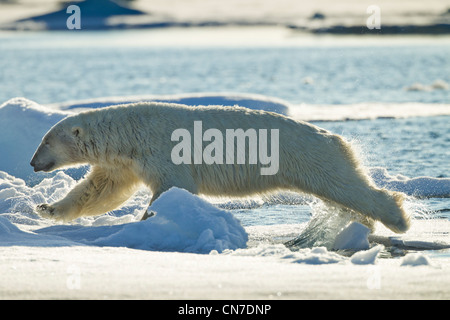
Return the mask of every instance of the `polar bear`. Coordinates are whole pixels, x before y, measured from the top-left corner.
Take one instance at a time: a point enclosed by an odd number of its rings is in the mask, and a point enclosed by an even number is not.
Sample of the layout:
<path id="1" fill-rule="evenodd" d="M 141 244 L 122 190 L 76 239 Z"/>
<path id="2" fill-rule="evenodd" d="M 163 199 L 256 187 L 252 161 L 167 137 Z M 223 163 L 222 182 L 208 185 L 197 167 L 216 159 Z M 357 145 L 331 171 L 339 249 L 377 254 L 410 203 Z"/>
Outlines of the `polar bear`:
<path id="1" fill-rule="evenodd" d="M 66 167 L 87 164 L 91 165 L 91 172 L 62 199 L 52 204 L 39 204 L 35 210 L 42 216 L 67 221 L 83 216 L 102 214 L 118 207 L 130 197 L 143 182 L 153 192 L 150 204 L 171 187 L 183 188 L 192 193 L 216 196 L 246 196 L 283 190 L 293 190 L 310 194 L 360 214 L 371 221 L 378 220 L 395 232 L 405 232 L 409 227 L 409 218 L 403 207 L 404 194 L 377 188 L 365 172 L 349 143 L 341 137 L 311 124 L 299 121 L 275 113 L 238 107 L 210 106 L 194 107 L 176 104 L 145 102 L 108 107 L 84 112 L 63 119 L 50 129 L 43 138 L 30 163 L 34 170 L 47 172 Z M 248 157 L 244 163 L 214 162 L 198 161 L 173 161 L 174 150 L 180 146 L 181 136 L 174 137 L 174 132 L 183 132 L 195 136 L 195 126 L 200 120 L 204 130 L 226 133 L 230 129 L 254 130 L 260 133 L 267 130 L 278 133 L 277 149 L 271 148 L 278 152 L 277 168 L 270 174 L 262 174 L 263 162 L 249 163 L 249 150 L 244 151 Z M 203 147 L 207 139 L 203 135 L 203 140 L 194 142 L 194 148 Z M 195 157 L 195 150 L 185 158 Z M 186 150 L 178 150 L 184 158 Z M 222 142 L 215 146 L 223 146 L 229 142 Z"/>

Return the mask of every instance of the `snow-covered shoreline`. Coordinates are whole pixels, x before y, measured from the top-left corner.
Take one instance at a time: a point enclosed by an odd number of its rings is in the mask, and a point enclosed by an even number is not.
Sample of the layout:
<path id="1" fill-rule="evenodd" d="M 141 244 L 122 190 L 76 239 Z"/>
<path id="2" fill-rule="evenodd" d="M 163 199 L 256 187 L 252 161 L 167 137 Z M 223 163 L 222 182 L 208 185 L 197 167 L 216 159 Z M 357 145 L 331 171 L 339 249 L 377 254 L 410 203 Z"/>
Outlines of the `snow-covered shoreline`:
<path id="1" fill-rule="evenodd" d="M 338 263 L 317 265 L 291 262 L 276 256 L 254 256 L 204 255 L 185 253 L 153 252 L 124 248 L 77 246 L 50 248 L 52 247 L 14 247 L 3 247 L 0 268 L 0 299 L 200 299 L 204 300 L 215 299 L 371 299 L 450 299 L 450 294 L 448 290 L 450 259 L 433 260 L 432 265 L 402 265 L 402 259 L 378 259 L 376 264 L 357 265 L 347 261 Z M 410 256 L 409 260 L 421 261 Z"/>
<path id="2" fill-rule="evenodd" d="M 127 5 L 107 0 L 78 1 L 82 18 L 81 29 L 90 30 L 182 28 L 204 27 L 253 26 L 283 26 L 295 32 L 305 32 L 315 34 L 448 34 L 450 29 L 448 22 L 448 1 L 433 0 L 426 3 L 416 0 L 407 2 L 380 0 L 376 3 L 382 13 L 382 29 L 370 29 L 366 27 L 366 21 L 372 13 L 368 9 L 373 3 L 369 1 L 349 0 L 339 3 L 327 0 L 308 2 L 289 0 L 276 1 L 266 0 L 255 0 L 243 2 L 236 0 L 219 2 L 201 1 L 150 1 L 139 0 Z M 4 4 L 0 7 L 4 13 L 0 29 L 13 30 L 67 30 L 66 20 L 69 16 L 64 5 L 62 6 L 55 0 L 42 0 L 32 5 L 26 0 Z"/>

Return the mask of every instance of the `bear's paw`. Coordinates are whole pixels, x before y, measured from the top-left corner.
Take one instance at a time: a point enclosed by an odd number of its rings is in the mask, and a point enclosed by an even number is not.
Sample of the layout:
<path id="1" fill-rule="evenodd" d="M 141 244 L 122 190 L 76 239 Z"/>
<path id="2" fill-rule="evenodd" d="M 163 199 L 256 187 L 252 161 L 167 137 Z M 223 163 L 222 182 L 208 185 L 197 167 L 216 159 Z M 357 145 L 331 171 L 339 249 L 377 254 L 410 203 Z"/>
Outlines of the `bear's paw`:
<path id="1" fill-rule="evenodd" d="M 41 204 L 36 206 L 36 213 L 40 216 L 44 218 L 54 218 L 55 216 L 55 210 L 51 205 L 47 204 Z"/>

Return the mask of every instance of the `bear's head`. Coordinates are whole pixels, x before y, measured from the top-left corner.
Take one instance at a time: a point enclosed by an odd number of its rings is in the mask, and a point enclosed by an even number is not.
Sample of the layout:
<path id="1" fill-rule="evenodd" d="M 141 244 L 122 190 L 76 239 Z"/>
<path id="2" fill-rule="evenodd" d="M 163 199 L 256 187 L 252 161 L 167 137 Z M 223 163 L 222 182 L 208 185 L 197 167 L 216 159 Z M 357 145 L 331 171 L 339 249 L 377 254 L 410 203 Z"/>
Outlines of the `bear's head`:
<path id="1" fill-rule="evenodd" d="M 41 143 L 34 154 L 30 163 L 30 165 L 34 167 L 35 172 L 41 171 L 48 172 L 64 167 L 85 162 L 80 147 L 82 143 L 82 138 L 85 133 L 82 125 L 80 125 L 78 117 L 67 117 L 59 122 L 49 130 L 43 138 Z"/>

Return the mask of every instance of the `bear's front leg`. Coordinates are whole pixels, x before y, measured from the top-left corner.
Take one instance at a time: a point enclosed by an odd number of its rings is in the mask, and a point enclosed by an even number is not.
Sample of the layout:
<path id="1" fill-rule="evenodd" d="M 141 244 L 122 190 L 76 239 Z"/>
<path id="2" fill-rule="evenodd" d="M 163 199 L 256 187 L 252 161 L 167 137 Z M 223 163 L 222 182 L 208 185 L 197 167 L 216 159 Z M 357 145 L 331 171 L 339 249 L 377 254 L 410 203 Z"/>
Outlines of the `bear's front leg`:
<path id="1" fill-rule="evenodd" d="M 43 217 L 66 221 L 72 220 L 84 216 L 90 216 L 102 214 L 115 209 L 130 197 L 136 189 L 138 180 L 132 175 L 127 172 L 122 172 L 118 174 L 118 170 L 109 170 L 98 167 L 94 167 L 85 179 L 80 182 L 62 199 L 52 204 L 41 204 L 36 207 L 36 212 Z"/>
<path id="2" fill-rule="evenodd" d="M 36 213 L 42 217 L 63 221 L 69 221 L 77 218 L 83 215 L 84 208 L 88 199 L 95 196 L 95 189 L 89 176 L 80 182 L 62 199 L 51 204 L 41 204 L 36 207 Z"/>
<path id="3" fill-rule="evenodd" d="M 59 203 L 56 203 L 51 205 L 49 204 L 41 204 L 37 206 L 35 210 L 38 215 L 44 218 L 59 220 L 65 221 L 73 219 L 73 216 L 77 216 L 73 209 L 68 208 L 64 208 L 64 206 L 60 205 L 57 204 Z"/>

